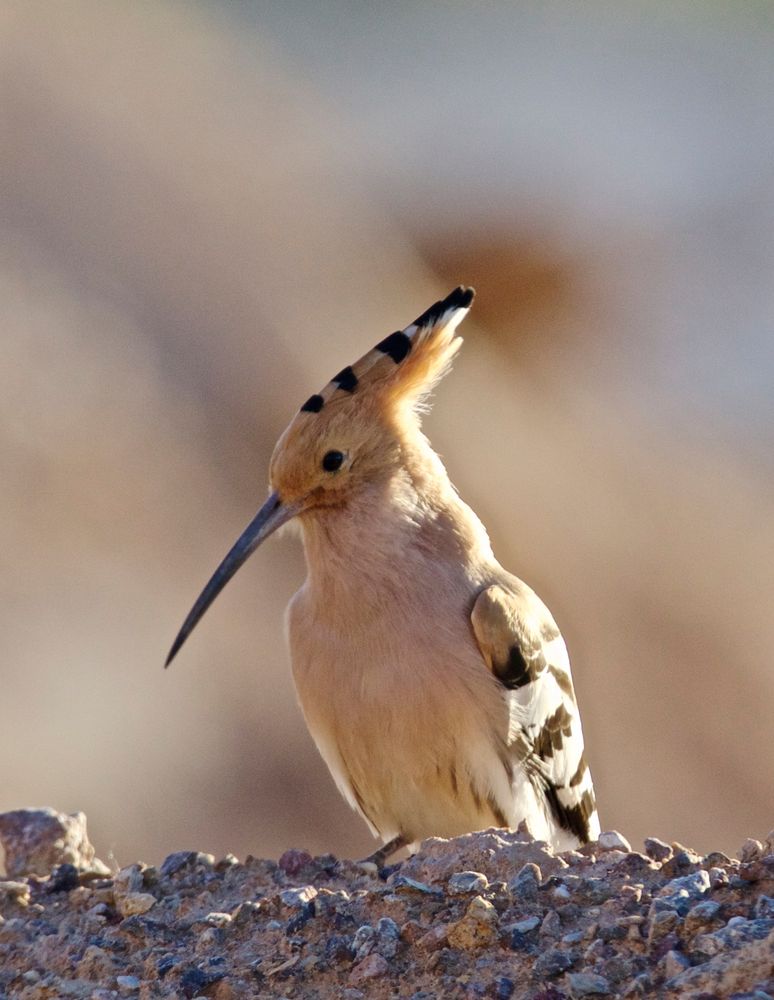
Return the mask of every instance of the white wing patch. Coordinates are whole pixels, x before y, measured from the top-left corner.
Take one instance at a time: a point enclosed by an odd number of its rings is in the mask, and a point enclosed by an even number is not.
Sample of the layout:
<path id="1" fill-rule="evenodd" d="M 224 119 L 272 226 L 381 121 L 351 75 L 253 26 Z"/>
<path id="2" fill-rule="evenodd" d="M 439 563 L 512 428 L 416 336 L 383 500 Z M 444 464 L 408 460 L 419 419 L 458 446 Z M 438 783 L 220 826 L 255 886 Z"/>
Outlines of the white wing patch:
<path id="1" fill-rule="evenodd" d="M 584 755 L 583 736 L 565 644 L 549 612 L 532 591 L 514 578 L 513 592 L 495 584 L 483 591 L 477 598 L 471 618 L 475 635 L 487 665 L 501 685 L 510 710 L 510 727 L 507 743 L 512 762 L 528 779 L 561 846 L 597 839 L 599 829 L 592 780 Z"/>

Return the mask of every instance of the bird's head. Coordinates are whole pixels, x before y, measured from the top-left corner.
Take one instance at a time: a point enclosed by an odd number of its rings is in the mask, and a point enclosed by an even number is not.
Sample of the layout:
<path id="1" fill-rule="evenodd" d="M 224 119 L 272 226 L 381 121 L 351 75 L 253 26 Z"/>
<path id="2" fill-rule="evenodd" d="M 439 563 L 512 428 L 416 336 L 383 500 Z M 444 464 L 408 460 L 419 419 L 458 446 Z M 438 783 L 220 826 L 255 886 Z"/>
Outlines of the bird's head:
<path id="1" fill-rule="evenodd" d="M 418 432 L 418 421 L 423 402 L 449 367 L 462 341 L 455 331 L 473 301 L 474 289 L 459 287 L 428 309 L 405 329 L 391 334 L 351 366 L 347 366 L 320 391 L 306 401 L 277 442 L 270 463 L 270 495 L 211 578 L 186 619 L 166 660 L 168 666 L 212 601 L 247 558 L 271 533 L 296 516 L 310 516 L 334 507 L 344 506 L 365 487 L 389 476 L 399 462 L 401 448 L 412 432 Z"/>

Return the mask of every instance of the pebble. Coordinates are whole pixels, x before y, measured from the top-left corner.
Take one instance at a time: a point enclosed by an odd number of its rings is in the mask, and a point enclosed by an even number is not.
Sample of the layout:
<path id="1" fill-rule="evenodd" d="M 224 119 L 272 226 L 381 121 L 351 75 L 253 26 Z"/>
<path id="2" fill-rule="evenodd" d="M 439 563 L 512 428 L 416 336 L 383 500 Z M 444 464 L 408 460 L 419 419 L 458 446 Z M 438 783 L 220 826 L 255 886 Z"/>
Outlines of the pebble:
<path id="1" fill-rule="evenodd" d="M 162 863 L 159 873 L 163 877 L 169 877 L 179 872 L 186 867 L 192 867 L 201 866 L 205 868 L 213 868 L 215 861 L 214 856 L 208 853 L 191 851 L 178 851 L 167 856 Z"/>
<path id="2" fill-rule="evenodd" d="M 423 882 L 401 875 L 396 875 L 393 879 L 393 888 L 396 893 L 415 893 L 429 895 L 442 896 L 443 894 L 441 890 L 430 886 Z"/>
<path id="3" fill-rule="evenodd" d="M 606 851 L 616 850 L 627 853 L 631 851 L 631 846 L 628 840 L 616 830 L 603 832 L 599 835 L 597 843 L 600 849 Z"/>
<path id="4" fill-rule="evenodd" d="M 577 957 L 571 952 L 552 947 L 538 956 L 533 968 L 533 975 L 538 979 L 555 977 L 571 968 L 575 962 Z"/>
<path id="5" fill-rule="evenodd" d="M 400 929 L 395 921 L 389 917 L 381 917 L 378 921 L 376 927 L 376 933 L 377 939 L 375 950 L 386 959 L 392 959 L 396 954 L 398 949 L 400 938 Z"/>
<path id="6" fill-rule="evenodd" d="M 759 859 L 763 854 L 764 845 L 758 840 L 751 838 L 747 838 L 743 843 L 740 848 L 737 855 L 740 861 L 745 862 L 751 862 Z"/>
<path id="7" fill-rule="evenodd" d="M 710 868 L 708 873 L 710 880 L 710 885 L 711 889 L 719 888 L 729 884 L 729 878 L 727 873 L 724 869 L 717 867 Z"/>
<path id="8" fill-rule="evenodd" d="M 515 923 L 512 927 L 513 930 L 521 934 L 525 934 L 529 933 L 537 928 L 541 925 L 541 919 L 537 916 L 531 916 Z"/>
<path id="9" fill-rule="evenodd" d="M 88 839 L 85 814 L 81 812 L 66 814 L 50 808 L 16 810 L 0 814 L 0 842 L 4 851 L 4 863 L 6 875 L 11 878 L 27 875 L 47 876 L 57 865 L 72 864 L 79 871 L 92 871 L 102 875 L 109 875 L 110 871 L 95 855 L 95 851 Z"/>
<path id="10" fill-rule="evenodd" d="M 673 853 L 671 846 L 658 838 L 649 838 L 644 839 L 645 854 L 656 862 L 664 862 L 670 859 Z"/>
<path id="11" fill-rule="evenodd" d="M 718 920 L 721 907 L 720 904 L 712 900 L 705 900 L 698 903 L 690 909 L 686 915 L 684 924 L 686 933 L 690 936 L 694 934 L 700 929 L 712 924 Z"/>
<path id="12" fill-rule="evenodd" d="M 299 874 L 302 869 L 313 863 L 313 858 L 311 854 L 304 850 L 291 849 L 284 852 L 279 859 L 278 866 L 287 874 L 291 876 L 295 876 Z"/>
<path id="13" fill-rule="evenodd" d="M 481 896 L 477 896 L 469 903 L 464 917 L 451 926 L 448 933 L 448 939 L 451 946 L 465 950 L 470 950 L 486 947 L 494 943 L 498 936 L 498 915 L 493 905 Z"/>
<path id="14" fill-rule="evenodd" d="M 19 881 L 8 880 L 6 881 L 0 881 L 0 903 L 7 902 L 13 902 L 21 906 L 27 906 L 30 900 L 30 888 L 28 883 Z"/>
<path id="15" fill-rule="evenodd" d="M 509 978 L 504 976 L 500 976 L 493 983 L 493 991 L 494 1000 L 510 1000 L 515 991 L 515 983 Z"/>
<path id="16" fill-rule="evenodd" d="M 284 905 L 292 909 L 301 909 L 307 904 L 313 901 L 318 895 L 318 890 L 313 886 L 307 885 L 302 887 L 287 889 L 282 891 L 279 895 L 281 900 Z"/>
<path id="17" fill-rule="evenodd" d="M 604 976 L 590 973 L 569 973 L 567 977 L 569 987 L 573 997 L 582 997 L 596 995 L 609 995 L 612 991 L 609 981 Z"/>
<path id="18" fill-rule="evenodd" d="M 147 893 L 135 892 L 131 892 L 119 898 L 116 902 L 116 906 L 120 914 L 125 917 L 144 914 L 154 907 L 157 901 L 154 895 Z"/>
<path id="19" fill-rule="evenodd" d="M 374 929 L 371 925 L 366 924 L 359 927 L 356 932 L 352 941 L 352 948 L 354 952 L 354 957 L 356 962 L 362 961 L 366 957 L 371 954 L 374 948 L 376 933 Z"/>
<path id="20" fill-rule="evenodd" d="M 560 936 L 562 929 L 561 920 L 558 914 L 555 910 L 548 910 L 540 926 L 540 932 L 541 936 L 556 938 Z"/>
<path id="21" fill-rule="evenodd" d="M 522 901 L 528 901 L 537 899 L 539 885 L 542 881 L 542 874 L 538 864 L 528 863 L 521 868 L 515 877 L 507 885 L 507 891 L 513 897 Z"/>
<path id="22" fill-rule="evenodd" d="M 479 894 L 486 891 L 489 887 L 489 882 L 486 876 L 479 872 L 468 871 L 453 874 L 448 881 L 447 888 L 450 894 L 457 895 L 472 893 Z"/>
<path id="23" fill-rule="evenodd" d="M 120 975 L 116 977 L 116 982 L 119 992 L 124 996 L 128 996 L 135 992 L 139 991 L 141 984 L 140 979 L 135 976 L 129 975 Z"/>
<path id="24" fill-rule="evenodd" d="M 349 977 L 349 983 L 355 986 L 363 984 L 373 979 L 386 975 L 389 970 L 389 963 L 380 955 L 373 952 L 353 967 Z"/>
<path id="25" fill-rule="evenodd" d="M 669 950 L 662 960 L 664 974 L 667 979 L 673 978 L 690 966 L 690 962 L 686 956 L 679 952 L 674 950 Z"/>
<path id="26" fill-rule="evenodd" d="M 709 874 L 703 869 L 691 874 L 671 879 L 658 892 L 658 897 L 663 900 L 667 900 L 684 915 L 688 912 L 692 901 L 697 900 L 710 891 L 711 885 Z"/>
<path id="27" fill-rule="evenodd" d="M 448 942 L 448 928 L 442 925 L 438 925 L 429 930 L 417 940 L 416 946 L 420 951 L 435 952 L 446 946 Z"/>

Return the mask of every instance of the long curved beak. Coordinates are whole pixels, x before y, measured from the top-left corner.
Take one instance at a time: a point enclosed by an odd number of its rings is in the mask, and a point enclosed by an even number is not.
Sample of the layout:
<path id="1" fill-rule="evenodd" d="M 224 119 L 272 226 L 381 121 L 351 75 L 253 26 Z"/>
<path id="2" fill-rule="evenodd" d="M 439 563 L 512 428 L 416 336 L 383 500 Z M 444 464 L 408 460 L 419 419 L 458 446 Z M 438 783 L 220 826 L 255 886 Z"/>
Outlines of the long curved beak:
<path id="1" fill-rule="evenodd" d="M 298 513 L 299 508 L 298 504 L 283 504 L 277 492 L 273 492 L 269 497 L 228 553 L 206 585 L 186 618 L 171 648 L 164 667 L 168 667 L 198 622 L 223 588 L 257 547 L 276 530 Z"/>

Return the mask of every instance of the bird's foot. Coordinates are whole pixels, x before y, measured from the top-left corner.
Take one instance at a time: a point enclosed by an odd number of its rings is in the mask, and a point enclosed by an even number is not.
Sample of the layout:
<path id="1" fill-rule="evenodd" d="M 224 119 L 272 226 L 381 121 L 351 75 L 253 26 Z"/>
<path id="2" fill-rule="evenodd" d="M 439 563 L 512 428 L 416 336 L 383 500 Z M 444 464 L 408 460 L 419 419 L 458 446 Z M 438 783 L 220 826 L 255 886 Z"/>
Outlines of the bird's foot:
<path id="1" fill-rule="evenodd" d="M 388 857 L 409 843 L 402 835 L 398 835 L 386 843 L 366 858 L 356 862 L 357 867 L 369 874 L 377 874 L 379 870 L 383 868 Z"/>

